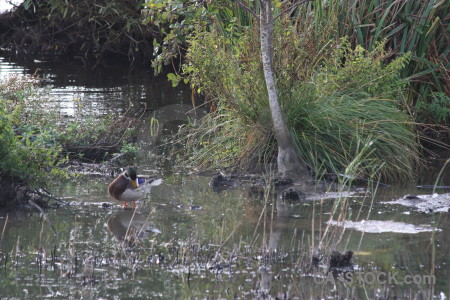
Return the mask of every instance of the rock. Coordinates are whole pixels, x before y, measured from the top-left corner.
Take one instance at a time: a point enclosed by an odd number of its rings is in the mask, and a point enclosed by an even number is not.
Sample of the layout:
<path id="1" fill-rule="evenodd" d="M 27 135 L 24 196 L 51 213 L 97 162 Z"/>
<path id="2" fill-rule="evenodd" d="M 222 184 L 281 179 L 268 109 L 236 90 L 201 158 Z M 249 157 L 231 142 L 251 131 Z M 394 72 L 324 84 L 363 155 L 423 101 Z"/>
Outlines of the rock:
<path id="1" fill-rule="evenodd" d="M 221 174 L 214 176 L 210 182 L 210 185 L 215 192 L 219 192 L 226 189 L 233 187 L 235 185 L 235 181 L 233 180 L 231 176 L 224 176 Z"/>
<path id="2" fill-rule="evenodd" d="M 306 195 L 301 191 L 295 188 L 291 187 L 282 191 L 281 196 L 282 200 L 289 201 L 299 201 L 304 200 L 306 199 Z"/>
<path id="3" fill-rule="evenodd" d="M 353 255 L 353 251 L 348 251 L 345 253 L 341 253 L 337 251 L 332 251 L 330 258 L 328 272 L 335 270 L 348 270 L 353 268 L 353 263 L 352 265 L 351 261 Z"/>

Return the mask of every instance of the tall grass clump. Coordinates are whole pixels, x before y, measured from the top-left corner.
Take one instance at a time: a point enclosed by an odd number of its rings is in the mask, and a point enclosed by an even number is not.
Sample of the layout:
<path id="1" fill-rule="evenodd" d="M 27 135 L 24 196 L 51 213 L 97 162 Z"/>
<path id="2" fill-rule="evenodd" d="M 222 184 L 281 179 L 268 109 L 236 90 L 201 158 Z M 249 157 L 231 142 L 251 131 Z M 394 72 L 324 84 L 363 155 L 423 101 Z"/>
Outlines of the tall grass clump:
<path id="1" fill-rule="evenodd" d="M 324 58 L 328 55 L 327 48 L 330 44 L 338 43 L 340 38 L 347 37 L 352 49 L 358 46 L 371 52 L 377 49 L 379 43 L 383 42 L 386 48 L 391 50 L 382 61 L 383 65 L 394 59 L 407 54 L 410 58 L 400 71 L 400 77 L 408 79 L 410 83 L 406 88 L 403 104 L 410 112 L 414 121 L 424 123 L 417 127 L 423 132 L 435 132 L 435 136 L 448 137 L 450 133 L 447 126 L 450 118 L 450 63 L 448 57 L 450 6 L 446 0 L 403 1 L 395 0 L 352 0 L 348 1 L 326 0 L 313 0 L 291 8 L 292 1 L 274 1 L 273 12 L 277 19 L 274 53 L 279 58 L 275 60 L 278 86 L 290 90 L 293 85 L 297 85 L 296 81 L 307 81 L 316 72 Z M 175 57 L 183 57 L 185 50 L 190 44 L 189 40 L 198 33 L 215 31 L 219 36 L 236 44 L 245 30 L 258 30 L 258 23 L 254 16 L 235 1 L 227 0 L 211 1 L 202 5 L 188 5 L 199 2 L 147 0 L 145 8 L 152 22 L 158 26 L 164 34 L 164 41 L 155 42 L 155 69 L 161 71 L 161 63 L 168 64 Z M 259 15 L 259 1 L 243 0 L 238 2 L 243 4 Z M 182 78 L 181 64 L 177 64 L 175 72 L 168 77 L 177 84 Z M 259 42 L 255 39 L 250 46 L 256 49 Z M 192 51 L 188 59 L 191 64 L 193 55 Z M 361 76 L 372 75 L 361 72 Z M 249 58 L 241 56 L 242 61 Z M 422 138 L 430 138 L 423 134 Z"/>
<path id="2" fill-rule="evenodd" d="M 337 19 L 336 30 L 332 36 L 344 37 L 348 36 L 352 45 L 359 45 L 370 51 L 376 48 L 379 42 L 386 41 L 386 46 L 391 49 L 394 57 L 410 53 L 411 61 L 401 72 L 402 77 L 409 79 L 411 83 L 409 87 L 407 102 L 409 107 L 415 111 L 415 119 L 420 122 L 428 122 L 442 124 L 447 124 L 450 106 L 450 75 L 448 71 L 450 67 L 450 63 L 448 58 L 450 38 L 449 34 L 450 8 L 448 1 L 442 0 L 409 1 L 387 0 L 378 1 L 372 0 L 359 0 L 343 1 L 328 0 L 311 2 L 307 8 L 300 6 L 296 13 L 296 17 L 300 19 L 314 13 L 314 22 L 318 24 Z"/>
<path id="3" fill-rule="evenodd" d="M 359 46 L 352 50 L 347 39 L 342 39 L 312 78 L 311 83 L 302 85 L 282 95 L 289 108 L 286 112 L 293 131 L 293 135 L 300 152 L 309 162 L 314 164 L 314 170 L 321 172 L 338 170 L 342 172 L 348 167 L 355 157 L 359 157 L 359 167 L 354 175 L 367 177 L 376 169 L 383 167 L 379 170 L 384 178 L 390 177 L 397 178 L 410 176 L 419 160 L 419 148 L 411 117 L 405 111 L 404 93 L 408 82 L 403 80 L 400 73 L 408 62 L 409 56 L 400 57 L 388 63 L 383 63 L 387 56 L 384 43 L 379 43 L 374 50 L 368 51 Z"/>
<path id="4" fill-rule="evenodd" d="M 360 159 L 355 175 L 368 176 L 383 165 L 381 172 L 387 178 L 412 175 L 414 165 L 418 162 L 418 146 L 411 119 L 405 108 L 404 95 L 408 82 L 402 79 L 400 73 L 410 59 L 408 55 L 386 62 L 388 56 L 384 43 L 379 43 L 375 49 L 368 51 L 361 47 L 352 48 L 348 40 L 344 39 L 337 43 L 316 32 L 306 31 L 315 29 L 312 25 L 290 25 L 282 19 L 276 28 L 275 53 L 274 63 L 281 103 L 300 154 L 316 172 L 343 172 L 356 157 Z M 214 109 L 197 128 L 190 128 L 186 155 L 191 157 L 190 162 L 202 167 L 248 167 L 254 162 L 270 160 L 276 153 L 276 143 L 273 137 L 267 97 L 260 60 L 258 32 L 250 27 L 241 31 L 238 39 L 226 39 L 216 31 L 198 33 L 192 39 L 187 55 L 188 63 L 185 67 L 192 85 L 205 94 Z M 327 24 L 321 29 L 332 30 L 332 26 Z"/>
<path id="5" fill-rule="evenodd" d="M 217 31 L 197 33 L 191 42 L 187 56 L 189 64 L 185 65 L 185 70 L 190 76 L 190 83 L 206 96 L 213 111 L 202 120 L 200 126 L 191 130 L 188 136 L 188 150 L 185 157 L 189 158 L 190 163 L 207 168 L 225 168 L 239 165 L 247 167 L 250 160 L 260 154 L 264 155 L 271 138 L 270 121 L 267 104 L 267 96 L 263 88 L 264 80 L 258 57 L 259 49 L 253 42 L 255 32 L 251 31 L 241 35 L 239 39 L 232 40 L 224 38 Z"/>

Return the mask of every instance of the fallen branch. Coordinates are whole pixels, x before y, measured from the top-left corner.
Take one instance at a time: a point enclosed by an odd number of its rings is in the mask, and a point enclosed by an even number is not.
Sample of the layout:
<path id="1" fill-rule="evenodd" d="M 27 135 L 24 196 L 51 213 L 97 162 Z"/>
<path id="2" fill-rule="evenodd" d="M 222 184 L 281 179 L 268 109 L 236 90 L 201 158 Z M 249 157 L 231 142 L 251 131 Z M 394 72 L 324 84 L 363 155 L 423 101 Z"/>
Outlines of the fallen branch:
<path id="1" fill-rule="evenodd" d="M 37 209 L 38 209 L 43 216 L 44 218 L 49 224 L 53 231 L 55 236 L 57 235 L 57 232 L 55 228 L 51 222 L 47 215 L 41 207 L 32 200 L 30 199 L 29 198 L 28 202 Z"/>
<path id="2" fill-rule="evenodd" d="M 42 197 L 45 197 L 49 199 L 54 200 L 61 203 L 67 204 L 66 202 L 60 199 L 53 196 L 46 190 L 42 188 L 41 188 L 46 194 L 43 193 L 38 190 L 40 189 L 34 189 L 33 193 L 34 193 Z"/>

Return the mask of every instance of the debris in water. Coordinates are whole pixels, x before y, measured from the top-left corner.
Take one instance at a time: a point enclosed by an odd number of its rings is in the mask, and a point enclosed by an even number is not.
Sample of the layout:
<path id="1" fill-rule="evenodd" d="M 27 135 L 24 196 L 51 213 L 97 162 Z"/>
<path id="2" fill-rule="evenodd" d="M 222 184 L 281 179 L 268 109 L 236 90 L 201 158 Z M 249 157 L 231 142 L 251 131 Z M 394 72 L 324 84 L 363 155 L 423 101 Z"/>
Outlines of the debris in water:
<path id="1" fill-rule="evenodd" d="M 435 194 L 423 195 L 406 195 L 399 199 L 387 202 L 381 202 L 384 204 L 398 204 L 409 207 L 413 208 L 420 212 L 426 213 L 449 212 L 450 208 L 450 193 L 441 194 L 433 193 Z"/>
<path id="2" fill-rule="evenodd" d="M 329 265 L 328 272 L 330 272 L 330 270 L 336 270 L 347 269 L 352 268 L 353 264 L 352 266 L 351 260 L 353 256 L 353 252 L 351 251 L 347 251 L 347 252 L 343 254 L 337 251 L 332 251 L 332 252 L 330 256 L 330 260 Z"/>
<path id="3" fill-rule="evenodd" d="M 429 225 L 419 225 L 421 226 L 401 222 L 387 221 L 371 220 L 355 222 L 353 221 L 348 221 L 340 222 L 332 220 L 326 223 L 328 224 L 356 230 L 363 232 L 370 233 L 382 233 L 389 232 L 410 234 L 414 234 L 423 232 L 442 231 L 439 229 L 433 227 Z"/>

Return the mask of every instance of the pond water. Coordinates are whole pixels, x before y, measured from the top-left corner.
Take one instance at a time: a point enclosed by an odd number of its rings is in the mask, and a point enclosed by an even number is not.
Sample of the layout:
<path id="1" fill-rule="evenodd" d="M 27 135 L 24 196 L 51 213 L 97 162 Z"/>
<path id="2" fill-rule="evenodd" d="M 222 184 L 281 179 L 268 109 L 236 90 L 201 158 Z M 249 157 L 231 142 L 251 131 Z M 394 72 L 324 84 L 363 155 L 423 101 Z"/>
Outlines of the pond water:
<path id="1" fill-rule="evenodd" d="M 379 189 L 376 194 L 366 192 L 363 188 L 347 190 L 310 189 L 303 201 L 282 201 L 279 191 L 267 191 L 262 187 L 247 185 L 214 193 L 209 185 L 210 177 L 172 172 L 169 164 L 162 166 L 154 163 L 155 146 L 175 131 L 181 121 L 203 115 L 202 111 L 192 111 L 191 91 L 186 87 L 172 88 L 164 78 L 153 77 L 150 70 L 139 69 L 129 70 L 126 65 L 100 66 L 94 70 L 86 69 L 77 61 L 46 62 L 33 60 L 21 61 L 0 58 L 0 77 L 12 73 L 32 73 L 39 67 L 43 77 L 52 85 L 51 94 L 67 117 L 76 117 L 79 104 L 92 115 L 124 112 L 132 105 L 145 113 L 138 135 L 143 154 L 139 167 L 139 172 L 164 178 L 163 184 L 152 188 L 150 195 L 138 204 L 136 210 L 126 210 L 116 201 L 110 199 L 106 190 L 112 178 L 101 176 L 88 176 L 63 184 L 56 184 L 50 188 L 53 194 L 69 204 L 47 211 L 47 220 L 37 212 L 21 211 L 0 211 L 0 299 L 28 299 L 45 298 L 68 299 L 232 299 L 447 299 L 450 295 L 450 217 L 448 212 L 435 213 L 419 211 L 411 207 L 385 204 L 408 195 L 432 195 L 432 189 L 417 189 L 416 185 L 433 185 L 445 160 L 434 160 L 434 166 L 409 183 Z M 335 277 L 327 273 L 331 249 L 341 252 L 353 251 L 352 269 L 345 265 Z M 158 137 L 149 135 L 148 121 L 152 116 L 161 121 Z M 443 185 L 449 180 L 448 166 L 441 175 Z M 435 190 L 438 200 L 449 190 Z M 337 222 L 340 214 L 345 214 L 349 222 Z M 340 210 L 336 203 L 344 203 Z"/>

